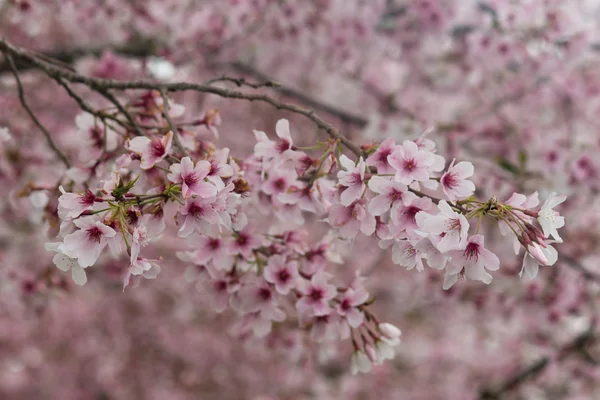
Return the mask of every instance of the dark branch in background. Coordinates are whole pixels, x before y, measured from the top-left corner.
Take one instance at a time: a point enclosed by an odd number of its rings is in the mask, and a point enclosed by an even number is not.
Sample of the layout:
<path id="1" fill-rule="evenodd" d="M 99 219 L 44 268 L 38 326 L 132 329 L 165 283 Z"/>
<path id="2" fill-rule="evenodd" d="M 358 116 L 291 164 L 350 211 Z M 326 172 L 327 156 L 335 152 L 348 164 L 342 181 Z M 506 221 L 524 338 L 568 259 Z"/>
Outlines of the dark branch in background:
<path id="1" fill-rule="evenodd" d="M 366 118 L 352 114 L 321 102 L 301 92 L 291 88 L 283 86 L 280 86 L 275 89 L 282 94 L 297 99 L 308 106 L 330 114 L 339 118 L 343 121 L 357 126 L 361 128 L 366 126 L 368 122 Z M 251 66 L 240 62 L 231 63 L 232 68 L 239 73 L 250 75 L 260 80 L 267 81 L 271 81 L 271 78 L 267 75 Z"/>
<path id="2" fill-rule="evenodd" d="M 501 399 L 511 391 L 527 381 L 535 378 L 541 374 L 552 361 L 551 356 L 545 356 L 527 367 L 510 376 L 506 379 L 494 389 L 489 388 L 481 391 L 479 396 L 479 400 L 497 400 Z M 570 342 L 559 350 L 556 357 L 559 361 L 571 355 L 579 353 L 587 360 L 586 347 L 596 341 L 597 337 L 594 334 L 594 325 L 592 324 L 589 329 L 577 336 Z M 594 365 L 596 361 L 592 359 Z"/>
<path id="3" fill-rule="evenodd" d="M 11 68 L 17 84 L 18 94 L 21 104 L 37 127 L 39 128 L 44 135 L 49 146 L 63 163 L 64 163 L 67 168 L 70 168 L 70 163 L 67 157 L 58 147 L 52 138 L 49 132 L 37 118 L 25 100 L 23 87 L 18 72 L 11 56 L 5 53 L 5 57 Z"/>
<path id="4" fill-rule="evenodd" d="M 262 87 L 273 88 L 283 95 L 293 98 L 314 109 L 337 117 L 341 120 L 361 128 L 365 127 L 369 121 L 365 118 L 345 111 L 317 100 L 295 89 L 283 86 L 259 70 L 247 64 L 239 62 L 225 65 L 230 67 L 236 72 L 253 77 L 262 82 L 256 83 L 249 82 L 244 78 L 236 78 L 224 76 L 207 81 L 206 86 L 218 82 L 231 82 L 239 87 L 246 86 L 257 89 Z M 148 57 L 156 55 L 157 43 L 153 40 L 141 40 L 121 46 L 107 46 L 95 48 L 78 48 L 32 55 L 45 61 L 70 70 L 74 72 L 68 65 L 83 57 L 92 55 L 99 56 L 106 50 L 110 50 L 117 54 L 130 57 Z M 26 59 L 19 59 L 16 65 L 18 70 L 22 71 L 39 67 Z M 0 73 L 11 70 L 8 63 L 0 63 Z"/>
<path id="5" fill-rule="evenodd" d="M 267 103 L 279 109 L 302 115 L 314 122 L 317 126 L 333 138 L 339 141 L 357 156 L 364 156 L 362 150 L 348 139 L 335 127 L 321 118 L 311 109 L 306 109 L 293 104 L 281 102 L 270 96 L 262 94 L 254 94 L 220 88 L 208 85 L 181 82 L 173 83 L 168 83 L 137 80 L 139 81 L 119 81 L 107 79 L 92 78 L 69 71 L 43 61 L 30 52 L 12 45 L 0 38 L 0 50 L 6 53 L 30 63 L 44 72 L 54 80 L 63 79 L 73 83 L 83 84 L 100 93 L 110 99 L 108 90 L 112 89 L 121 90 L 136 89 L 174 91 L 186 91 L 190 90 L 205 93 L 214 94 L 225 98 L 242 99 Z M 128 113 L 116 102 L 116 106 L 128 119 L 134 128 L 139 131 L 139 129 Z"/>
<path id="6" fill-rule="evenodd" d="M 573 269 L 578 271 L 587 279 L 596 281 L 600 283 L 600 274 L 595 272 L 591 271 L 581 264 L 581 262 L 570 256 L 561 254 L 561 258 L 567 265 Z"/>

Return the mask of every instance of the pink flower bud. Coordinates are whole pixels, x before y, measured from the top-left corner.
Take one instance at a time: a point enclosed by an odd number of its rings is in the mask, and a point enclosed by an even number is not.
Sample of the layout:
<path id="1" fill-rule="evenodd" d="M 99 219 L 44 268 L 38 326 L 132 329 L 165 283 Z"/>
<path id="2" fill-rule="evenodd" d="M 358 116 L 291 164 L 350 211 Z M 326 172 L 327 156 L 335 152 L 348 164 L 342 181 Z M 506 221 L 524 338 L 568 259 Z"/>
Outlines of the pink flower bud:
<path id="1" fill-rule="evenodd" d="M 376 363 L 378 358 L 377 359 L 377 354 L 374 348 L 371 344 L 366 344 L 365 346 L 365 350 L 367 355 L 369 359 L 372 363 Z"/>
<path id="2" fill-rule="evenodd" d="M 540 264 L 544 266 L 548 265 L 548 261 L 546 257 L 543 253 L 540 246 L 536 243 L 534 243 L 528 246 L 527 245 L 527 250 L 535 260 L 537 260 Z"/>

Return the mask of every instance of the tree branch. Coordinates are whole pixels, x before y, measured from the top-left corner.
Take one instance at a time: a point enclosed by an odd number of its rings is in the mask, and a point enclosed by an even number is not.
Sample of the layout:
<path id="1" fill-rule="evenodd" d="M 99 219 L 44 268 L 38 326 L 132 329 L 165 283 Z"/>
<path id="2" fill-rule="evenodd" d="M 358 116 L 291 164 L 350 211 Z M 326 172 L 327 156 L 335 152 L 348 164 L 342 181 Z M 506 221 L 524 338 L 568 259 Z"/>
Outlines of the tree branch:
<path id="1" fill-rule="evenodd" d="M 545 356 L 527 367 L 510 376 L 506 379 L 494 389 L 485 389 L 480 392 L 479 400 L 496 400 L 500 399 L 516 388 L 521 384 L 540 375 L 550 363 L 552 360 L 550 356 Z M 570 342 L 558 351 L 558 358 L 560 361 L 572 353 L 584 351 L 587 346 L 597 339 L 594 335 L 593 323 L 590 328 L 576 337 Z"/>
<path id="2" fill-rule="evenodd" d="M 37 118 L 27 103 L 25 98 L 22 84 L 17 69 L 11 56 L 5 52 L 4 55 L 11 68 L 17 84 L 18 94 L 21 104 L 28 114 L 34 123 L 44 135 L 48 144 L 50 147 L 67 168 L 71 167 L 70 163 L 67 157 L 58 147 L 52 138 L 49 132 Z"/>
<path id="3" fill-rule="evenodd" d="M 214 94 L 225 98 L 242 99 L 267 103 L 279 109 L 302 115 L 314 122 L 317 126 L 333 138 L 338 140 L 357 156 L 365 156 L 362 150 L 348 139 L 335 127 L 321 118 L 311 109 L 306 109 L 293 104 L 281 102 L 270 96 L 262 94 L 251 94 L 233 90 L 224 89 L 208 85 L 181 82 L 173 83 L 154 82 L 141 80 L 133 81 L 120 81 L 88 77 L 83 75 L 59 68 L 43 61 L 29 52 L 14 46 L 0 38 L 0 50 L 31 63 L 55 80 L 61 78 L 71 82 L 83 84 L 105 95 L 109 89 L 123 90 L 136 89 L 175 91 L 186 91 L 191 90 L 199 92 Z M 133 122 L 134 128 L 140 129 Z M 123 111 L 121 106 L 118 110 Z M 123 113 L 127 117 L 128 113 Z"/>

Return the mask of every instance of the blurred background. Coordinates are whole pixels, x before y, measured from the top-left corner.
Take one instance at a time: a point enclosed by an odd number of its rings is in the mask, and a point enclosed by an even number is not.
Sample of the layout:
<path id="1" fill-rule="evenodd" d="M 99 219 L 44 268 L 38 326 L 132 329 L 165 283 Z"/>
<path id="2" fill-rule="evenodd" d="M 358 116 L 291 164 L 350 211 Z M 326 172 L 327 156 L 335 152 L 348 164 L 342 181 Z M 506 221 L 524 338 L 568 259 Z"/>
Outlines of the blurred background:
<path id="1" fill-rule="evenodd" d="M 415 138 L 428 129 L 442 156 L 474 162 L 477 197 L 507 199 L 514 191 L 528 195 L 537 190 L 543 200 L 553 191 L 570 196 L 560 210 L 566 219 L 558 264 L 541 269 L 537 279 L 519 278 L 522 261 L 494 227 L 486 227 L 486 244 L 500 256 L 501 266 L 491 285 L 464 281 L 445 292 L 438 271 L 407 271 L 391 262 L 390 254 L 365 237 L 342 249 L 346 263 L 332 266 L 329 271 L 348 283 L 358 270 L 368 277 L 367 288 L 376 298 L 376 313 L 404 331 L 395 359 L 362 376 L 350 375 L 350 343 L 314 344 L 290 320 L 276 326 L 266 339 L 252 339 L 240 334 L 239 319 L 230 311 L 215 313 L 194 268 L 176 259 L 175 252 L 183 247 L 174 235 L 165 235 L 155 250 L 164 260 L 160 277 L 122 293 L 122 276 L 127 260 L 106 258 L 88 271 L 89 283 L 80 288 L 52 264 L 52 254 L 43 250 L 52 221 L 26 190 L 33 185 L 54 185 L 64 171 L 21 106 L 13 76 L 4 58 L 0 62 L 0 125 L 12 133 L 0 141 L 0 399 L 256 399 L 600 399 L 600 359 L 596 329 L 599 285 L 600 149 L 600 3 L 596 0 L 201 0 L 0 0 L 0 38 L 68 64 L 82 74 L 119 80 L 148 79 L 202 83 L 225 75 L 254 82 L 274 80 L 281 86 L 254 90 L 312 109 L 360 146 L 393 137 L 398 142 Z M 264 130 L 272 138 L 277 119 L 289 118 L 296 144 L 308 146 L 325 137 L 310 121 L 266 105 L 186 91 L 173 97 L 187 108 L 184 118 L 197 118 L 216 108 L 222 117 L 217 144 L 241 158 L 251 153 L 255 142 L 252 129 Z M 77 166 L 83 165 L 75 120 L 80 108 L 55 82 L 26 65 L 18 65 L 29 104 Z M 318 241 L 325 231 L 322 222 L 307 217 L 305 227 Z M 107 105 L 83 86 L 78 92 L 96 106 Z M 256 226 L 267 226 L 267 217 L 253 215 Z"/>

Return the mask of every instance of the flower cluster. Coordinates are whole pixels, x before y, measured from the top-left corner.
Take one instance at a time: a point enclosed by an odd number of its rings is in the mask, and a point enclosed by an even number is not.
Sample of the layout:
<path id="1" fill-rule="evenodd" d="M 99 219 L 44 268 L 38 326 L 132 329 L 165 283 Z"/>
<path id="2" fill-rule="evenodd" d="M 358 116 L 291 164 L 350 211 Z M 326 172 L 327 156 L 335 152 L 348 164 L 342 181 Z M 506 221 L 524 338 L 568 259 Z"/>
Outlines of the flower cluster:
<path id="1" fill-rule="evenodd" d="M 75 193 L 62 190 L 57 209 L 61 222 L 58 242 L 47 243 L 47 249 L 56 252 L 54 263 L 63 271 L 71 270 L 74 283 L 84 285 L 87 279 L 86 270 L 95 265 L 106 247 L 116 260 L 125 255 L 129 263 L 123 274 L 123 288 L 139 284 L 140 278 L 155 279 L 160 272 L 160 259 L 143 256 L 143 248 L 159 239 L 165 229 L 164 208 L 174 206 L 178 233 L 190 250 L 177 252 L 178 258 L 195 270 L 200 290 L 208 296 L 216 313 L 230 308 L 241 317 L 238 333 L 260 338 L 272 332 L 273 324 L 295 319 L 316 343 L 351 338 L 353 343 L 352 372 L 367 372 L 372 366 L 392 357 L 401 332 L 390 323 L 380 323 L 369 307 L 374 301 L 365 287 L 365 279 L 359 275 L 348 285 L 338 284 L 326 265 L 343 262 L 335 249 L 336 240 L 352 241 L 360 234 L 376 238 L 382 250 L 391 246 L 392 261 L 409 269 L 424 270 L 425 266 L 444 272 L 444 290 L 462 278 L 491 283 L 491 273 L 501 266 L 498 257 L 486 247 L 480 228 L 483 220 L 499 223 L 503 235 L 511 235 L 517 252 L 522 244 L 526 251 L 522 270 L 532 278 L 540 265 L 553 265 L 557 255 L 550 243 L 561 240 L 556 229 L 564 226 L 564 219 L 553 209 L 565 199 L 552 195 L 537 213 L 533 208 L 538 205 L 537 194 L 526 197 L 516 193 L 503 204 L 494 197 L 487 201 L 474 199 L 473 164 L 453 161 L 446 167 L 446 160 L 436 152 L 435 144 L 424 136 L 398 145 L 391 139 L 366 147 L 356 162 L 343 154 L 340 140 L 325 141 L 305 150 L 294 145 L 288 120 L 279 120 L 275 127 L 277 139 L 271 140 L 265 132 L 254 131 L 257 142 L 252 155 L 239 162 L 230 157 L 228 148 L 217 150 L 209 141 L 190 135 L 185 146 L 193 152 L 191 157 L 173 146 L 174 135 L 165 116 L 167 111 L 151 92 L 135 104 L 140 121 L 158 121 L 159 125 L 145 135 L 123 141 L 125 152 L 100 188 Z M 311 213 L 328 224 L 331 232 L 321 241 L 311 245 L 301 226 Z M 254 208 L 278 219 L 281 230 L 260 231 L 249 216 Z M 316 158 L 306 152 L 322 151 Z M 532 225 L 536 219 L 542 228 Z"/>

